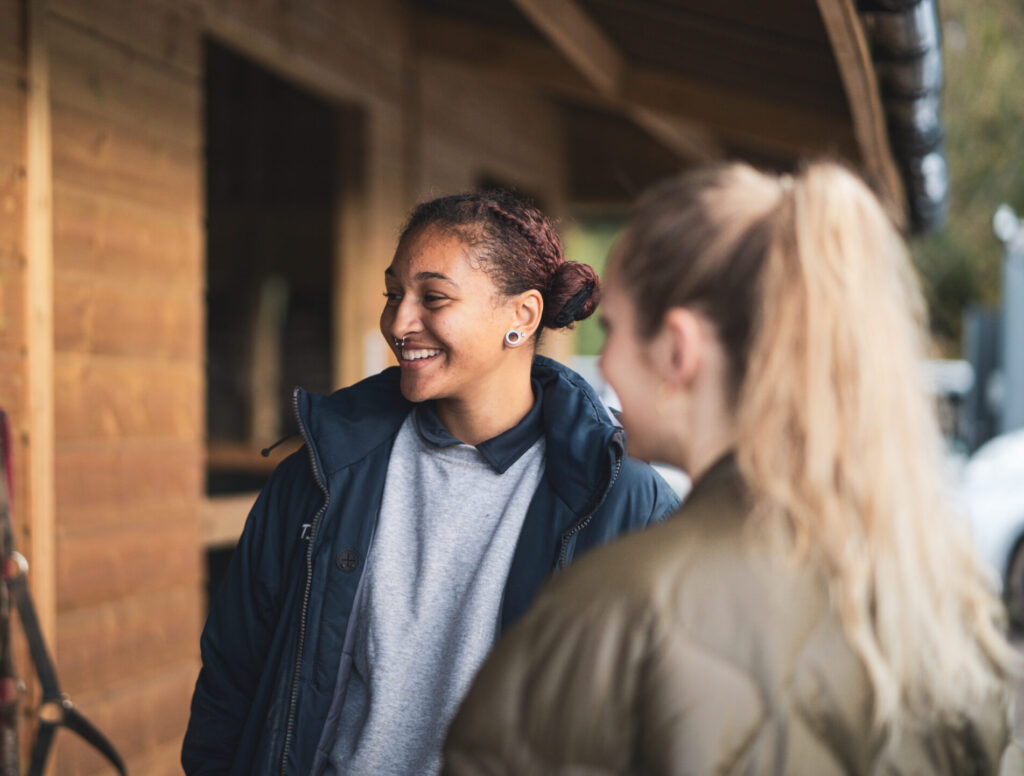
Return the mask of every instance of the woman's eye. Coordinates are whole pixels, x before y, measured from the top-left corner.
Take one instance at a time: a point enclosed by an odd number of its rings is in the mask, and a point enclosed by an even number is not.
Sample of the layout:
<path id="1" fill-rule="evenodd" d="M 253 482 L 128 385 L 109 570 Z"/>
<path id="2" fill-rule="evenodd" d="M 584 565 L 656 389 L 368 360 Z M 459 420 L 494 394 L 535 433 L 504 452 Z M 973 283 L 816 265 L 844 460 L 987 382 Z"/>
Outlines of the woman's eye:
<path id="1" fill-rule="evenodd" d="M 429 305 L 432 304 L 437 304 L 445 301 L 446 297 L 440 295 L 430 294 L 426 294 L 423 298 L 425 303 Z"/>
<path id="2" fill-rule="evenodd" d="M 400 301 L 401 295 L 397 293 L 388 292 L 384 292 L 383 296 L 385 297 L 388 303 L 396 303 Z"/>

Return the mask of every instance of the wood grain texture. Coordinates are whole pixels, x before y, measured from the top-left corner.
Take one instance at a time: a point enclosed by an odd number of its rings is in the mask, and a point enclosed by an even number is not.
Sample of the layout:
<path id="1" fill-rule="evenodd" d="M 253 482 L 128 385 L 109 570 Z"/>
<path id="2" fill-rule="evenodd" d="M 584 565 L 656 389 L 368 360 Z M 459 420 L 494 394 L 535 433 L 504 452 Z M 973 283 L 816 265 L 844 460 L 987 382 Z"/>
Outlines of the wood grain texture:
<path id="1" fill-rule="evenodd" d="M 171 750 L 171 742 L 176 741 L 179 749 L 187 722 L 190 697 L 198 671 L 198 664 L 195 660 L 182 661 L 159 672 L 94 693 L 84 693 L 75 698 L 76 705 L 101 729 L 107 732 L 129 766 L 136 762 L 148 762 L 150 769 L 163 768 L 149 759 L 156 751 L 166 756 Z M 106 776 L 111 773 L 109 765 L 89 746 L 73 735 L 62 733 L 57 736 L 61 776 Z M 140 776 L 138 771 L 130 769 L 131 776 Z"/>
<path id="2" fill-rule="evenodd" d="M 11 76 L 24 79 L 25 75 L 25 62 L 26 56 L 24 30 L 25 6 L 24 0 L 0 0 L 0 77 Z"/>
<path id="3" fill-rule="evenodd" d="M 833 54 L 838 65 L 852 118 L 853 128 L 867 174 L 898 224 L 906 226 L 908 215 L 906 193 L 890 144 L 886 118 L 869 44 L 853 0 L 817 0 L 817 5 L 831 41 Z"/>
<path id="4" fill-rule="evenodd" d="M 28 459 L 23 471 L 28 480 L 28 520 L 30 528 L 30 549 L 34 569 L 30 582 L 42 633 L 51 643 L 55 637 L 56 617 L 56 572 L 54 474 L 54 412 L 52 150 L 52 132 L 49 89 L 49 43 L 44 0 L 27 0 L 28 50 L 27 69 L 29 90 L 27 94 L 25 252 L 27 260 L 25 278 L 26 360 L 28 408 Z"/>
<path id="5" fill-rule="evenodd" d="M 202 232 L 195 201 L 183 202 L 173 209 L 156 207 L 139 202 L 98 192 L 86 183 L 76 185 L 58 181 L 55 186 L 54 244 L 56 269 L 62 277 L 78 276 L 116 279 L 139 288 L 148 287 L 181 293 L 200 288 L 203 282 L 202 267 Z"/>
<path id="6" fill-rule="evenodd" d="M 201 437 L 202 376 L 198 365 L 169 363 L 159 359 L 131 359 L 84 356 L 61 353 L 55 364 L 54 377 L 56 420 L 56 436 L 59 441 L 145 439 L 192 441 Z"/>
<path id="7" fill-rule="evenodd" d="M 53 168 L 55 180 L 79 185 L 97 192 L 176 211 L 185 208 L 197 215 L 202 196 L 199 161 L 196 153 L 164 139 L 145 135 L 78 109 L 66 106 L 56 106 L 53 115 Z"/>
<path id="8" fill-rule="evenodd" d="M 592 85 L 605 95 L 616 96 L 620 91 L 626 61 L 616 45 L 580 4 L 572 0 L 514 0 L 515 5 L 544 33 L 552 44 L 570 61 L 576 66 Z"/>
<path id="9" fill-rule="evenodd" d="M 131 283 L 111 282 L 99 275 L 69 277 L 58 275 L 55 284 L 56 309 L 55 314 L 55 344 L 58 351 L 85 354 L 138 357 L 170 362 L 198 364 L 202 357 L 203 344 L 202 319 L 202 300 L 198 291 L 162 290 L 149 286 L 138 287 Z"/>
<path id="10" fill-rule="evenodd" d="M 25 121 L 26 99 L 25 89 L 17 83 L 17 79 L 0 71 L 0 160 L 17 163 L 24 163 L 25 149 Z"/>
<path id="11" fill-rule="evenodd" d="M 201 133 L 201 87 L 195 77 L 183 75 L 159 62 L 116 44 L 90 31 L 51 15 L 52 63 L 52 95 L 55 106 L 74 109 L 84 114 L 94 116 L 130 132 L 142 134 L 191 151 L 199 149 Z"/>
<path id="12" fill-rule="evenodd" d="M 137 56 L 154 61 L 163 69 L 196 79 L 201 73 L 201 45 L 198 7 L 182 2 L 141 2 L 137 0 L 50 0 L 49 7 L 52 14 L 113 43 Z"/>
<path id="13" fill-rule="evenodd" d="M 101 442 L 58 444 L 56 455 L 56 497 L 59 517 L 77 515 L 77 510 L 105 511 L 111 515 L 130 515 L 137 511 L 157 509 L 174 509 L 187 514 L 189 509 L 196 509 L 202 486 L 201 454 L 199 445 L 192 441 L 175 441 Z"/>
<path id="14" fill-rule="evenodd" d="M 61 655 L 60 669 L 63 686 L 73 696 L 101 690 L 157 671 L 186 657 L 198 657 L 200 622 L 200 614 L 196 609 L 196 594 L 192 586 L 179 585 L 149 593 L 143 593 L 58 614 L 58 650 Z"/>
<path id="15" fill-rule="evenodd" d="M 164 524 L 122 527 L 113 530 L 84 533 L 61 531 L 57 538 L 57 551 L 60 562 L 57 571 L 57 587 L 60 612 L 66 612 L 147 593 L 155 593 L 185 584 L 198 585 L 201 579 L 200 559 L 201 553 L 195 516 L 189 508 Z"/>
<path id="16" fill-rule="evenodd" d="M 17 355 L 24 354 L 26 346 L 26 337 L 25 294 L 26 274 L 24 265 L 20 260 L 14 259 L 8 254 L 0 253 L 0 351 Z"/>
<path id="17" fill-rule="evenodd" d="M 0 253 L 9 259 L 24 256 L 25 246 L 25 219 L 26 173 L 24 162 L 20 160 L 8 160 L 0 159 Z"/>

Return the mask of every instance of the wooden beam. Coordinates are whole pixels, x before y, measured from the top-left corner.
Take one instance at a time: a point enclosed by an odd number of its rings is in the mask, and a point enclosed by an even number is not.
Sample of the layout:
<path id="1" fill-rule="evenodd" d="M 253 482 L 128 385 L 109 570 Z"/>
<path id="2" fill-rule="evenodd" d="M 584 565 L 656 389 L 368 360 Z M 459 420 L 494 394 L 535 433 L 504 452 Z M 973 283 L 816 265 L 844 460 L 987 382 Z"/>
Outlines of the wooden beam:
<path id="1" fill-rule="evenodd" d="M 416 19 L 417 46 L 426 54 L 464 62 L 589 107 L 615 112 L 645 108 L 666 121 L 685 121 L 726 142 L 751 151 L 793 159 L 811 150 L 828 151 L 847 157 L 858 153 L 846 117 L 793 103 L 775 102 L 755 93 L 712 85 L 686 76 L 649 67 L 634 66 L 626 70 L 620 99 L 612 98 L 597 92 L 563 56 L 550 47 L 479 24 L 422 13 Z"/>
<path id="2" fill-rule="evenodd" d="M 662 113 L 638 106 L 628 106 L 626 110 L 628 116 L 641 128 L 680 158 L 697 161 L 709 161 L 724 156 L 721 147 L 714 139 L 711 132 L 695 122 Z"/>
<path id="3" fill-rule="evenodd" d="M 519 9 L 546 35 L 548 39 L 579 71 L 600 94 L 616 103 L 619 111 L 631 119 L 652 137 L 682 159 L 704 161 L 721 156 L 721 150 L 711 139 L 710 134 L 695 126 L 694 122 L 685 122 L 667 117 L 654 110 L 622 101 L 622 88 L 628 68 L 627 61 L 616 45 L 575 0 L 513 0 Z"/>
<path id="4" fill-rule="evenodd" d="M 781 102 L 756 93 L 725 88 L 697 79 L 689 78 L 651 68 L 633 68 L 628 75 L 623 97 L 630 103 L 669 114 L 692 118 L 738 142 L 756 148 L 777 148 L 797 157 L 812 152 L 834 152 L 848 157 L 858 151 L 852 141 L 848 118 L 797 104 Z"/>
<path id="5" fill-rule="evenodd" d="M 907 220 L 907 205 L 904 187 L 891 148 L 875 70 L 868 43 L 853 0 L 817 0 L 817 4 L 831 42 L 843 82 L 853 122 L 853 128 L 866 174 L 888 205 L 898 223 L 905 227 Z"/>
<path id="6" fill-rule="evenodd" d="M 617 96 L 620 90 L 626 65 L 625 59 L 615 44 L 575 0 L 514 0 L 514 5 L 543 32 L 551 43 L 577 68 L 598 91 L 607 96 Z"/>
<path id="7" fill-rule="evenodd" d="M 43 634 L 52 648 L 55 644 L 56 605 L 54 345 L 53 186 L 46 0 L 28 0 L 28 34 L 26 168 L 26 328 L 29 411 L 29 458 L 28 462 L 31 569 L 29 578 Z"/>

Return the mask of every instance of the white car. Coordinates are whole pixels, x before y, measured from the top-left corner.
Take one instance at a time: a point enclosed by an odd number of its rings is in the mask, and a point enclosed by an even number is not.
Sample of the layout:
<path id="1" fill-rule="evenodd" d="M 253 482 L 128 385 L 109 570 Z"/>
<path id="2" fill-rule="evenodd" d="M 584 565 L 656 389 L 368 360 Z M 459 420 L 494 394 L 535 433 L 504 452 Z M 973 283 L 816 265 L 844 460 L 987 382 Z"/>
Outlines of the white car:
<path id="1" fill-rule="evenodd" d="M 1024 428 L 1000 435 L 981 446 L 964 465 L 961 492 L 981 557 L 999 578 L 1012 622 L 1024 626 Z"/>

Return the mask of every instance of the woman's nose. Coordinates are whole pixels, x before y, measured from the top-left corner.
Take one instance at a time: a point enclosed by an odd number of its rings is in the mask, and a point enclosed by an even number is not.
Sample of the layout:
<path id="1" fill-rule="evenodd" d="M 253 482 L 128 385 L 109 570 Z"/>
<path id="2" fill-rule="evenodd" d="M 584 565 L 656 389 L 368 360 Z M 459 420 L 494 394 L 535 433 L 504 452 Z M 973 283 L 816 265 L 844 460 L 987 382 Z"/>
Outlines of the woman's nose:
<path id="1" fill-rule="evenodd" d="M 417 303 L 406 294 L 398 304 L 392 326 L 392 330 L 393 336 L 400 338 L 404 337 L 419 330 L 420 326 Z"/>

